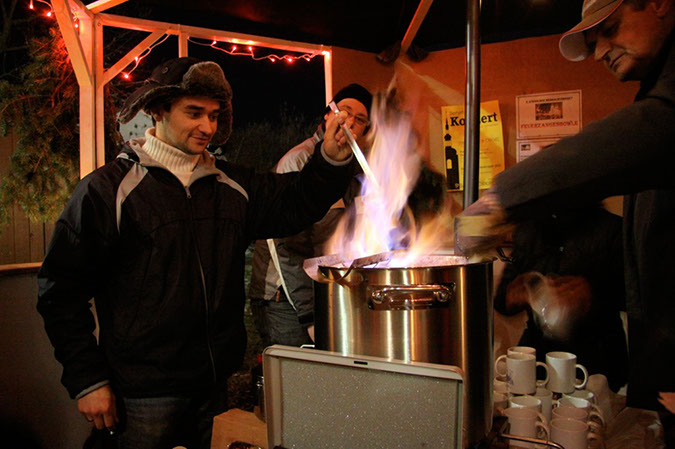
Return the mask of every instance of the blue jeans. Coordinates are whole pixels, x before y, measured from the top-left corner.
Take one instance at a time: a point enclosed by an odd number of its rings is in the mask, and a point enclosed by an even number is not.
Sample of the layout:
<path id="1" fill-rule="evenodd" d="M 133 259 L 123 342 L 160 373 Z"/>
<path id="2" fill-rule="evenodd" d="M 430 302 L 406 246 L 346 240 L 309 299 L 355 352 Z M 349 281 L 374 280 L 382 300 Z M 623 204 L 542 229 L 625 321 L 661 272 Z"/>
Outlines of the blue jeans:
<path id="1" fill-rule="evenodd" d="M 209 449 L 211 440 L 213 417 L 226 411 L 226 392 L 220 395 L 193 397 L 124 398 L 118 400 L 118 415 L 120 419 L 120 424 L 114 440 L 108 447 L 118 449 L 170 449 L 176 446 L 183 446 L 190 449 Z"/>

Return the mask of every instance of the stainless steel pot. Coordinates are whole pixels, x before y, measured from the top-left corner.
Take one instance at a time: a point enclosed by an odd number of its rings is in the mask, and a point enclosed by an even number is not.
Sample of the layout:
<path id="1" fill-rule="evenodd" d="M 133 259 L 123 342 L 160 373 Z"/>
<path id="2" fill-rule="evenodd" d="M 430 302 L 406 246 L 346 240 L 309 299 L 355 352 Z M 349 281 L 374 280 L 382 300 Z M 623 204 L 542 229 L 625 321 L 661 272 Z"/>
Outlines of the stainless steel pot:
<path id="1" fill-rule="evenodd" d="M 490 429 L 492 417 L 493 337 L 492 262 L 468 263 L 466 258 L 455 256 L 426 256 L 422 266 L 405 268 L 341 268 L 320 265 L 318 269 L 328 282 L 315 282 L 315 338 L 317 348 L 349 355 L 368 355 L 408 361 L 426 362 L 458 366 L 464 371 L 464 425 L 465 441 L 470 445 L 482 440 Z"/>

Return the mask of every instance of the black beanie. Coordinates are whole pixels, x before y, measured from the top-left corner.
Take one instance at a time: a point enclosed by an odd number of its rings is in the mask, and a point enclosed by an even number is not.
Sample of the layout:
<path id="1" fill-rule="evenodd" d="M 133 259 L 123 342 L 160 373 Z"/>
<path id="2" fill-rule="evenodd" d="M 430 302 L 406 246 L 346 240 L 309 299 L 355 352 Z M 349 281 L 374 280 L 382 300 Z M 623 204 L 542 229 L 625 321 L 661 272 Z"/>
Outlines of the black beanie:
<path id="1" fill-rule="evenodd" d="M 372 95 L 367 89 L 360 85 L 355 83 L 353 83 L 338 91 L 333 98 L 333 100 L 336 104 L 340 101 L 346 98 L 354 99 L 358 101 L 363 104 L 370 115 L 370 111 L 372 102 Z"/>

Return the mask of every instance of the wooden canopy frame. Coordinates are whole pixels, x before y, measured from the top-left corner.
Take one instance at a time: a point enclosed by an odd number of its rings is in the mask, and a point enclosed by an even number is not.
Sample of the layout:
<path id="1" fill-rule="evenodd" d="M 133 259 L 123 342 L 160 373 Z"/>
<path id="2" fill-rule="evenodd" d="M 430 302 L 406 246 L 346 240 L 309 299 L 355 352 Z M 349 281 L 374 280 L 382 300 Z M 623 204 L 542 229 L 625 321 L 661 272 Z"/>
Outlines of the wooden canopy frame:
<path id="1" fill-rule="evenodd" d="M 68 51 L 80 89 L 80 176 L 83 177 L 105 163 L 104 138 L 104 86 L 120 73 L 141 54 L 166 35 L 178 35 L 178 57 L 188 56 L 188 38 L 193 37 L 207 39 L 218 42 L 237 43 L 303 53 L 320 54 L 324 56 L 325 91 L 326 103 L 332 98 L 332 47 L 253 35 L 134 18 L 104 13 L 109 9 L 128 0 L 101 0 L 85 5 L 79 0 L 50 0 Z M 142 41 L 110 67 L 104 69 L 103 26 L 108 26 L 150 33 Z M 434 0 L 420 0 L 420 4 L 402 40 L 401 48 L 404 52 L 408 49 L 431 5 Z"/>

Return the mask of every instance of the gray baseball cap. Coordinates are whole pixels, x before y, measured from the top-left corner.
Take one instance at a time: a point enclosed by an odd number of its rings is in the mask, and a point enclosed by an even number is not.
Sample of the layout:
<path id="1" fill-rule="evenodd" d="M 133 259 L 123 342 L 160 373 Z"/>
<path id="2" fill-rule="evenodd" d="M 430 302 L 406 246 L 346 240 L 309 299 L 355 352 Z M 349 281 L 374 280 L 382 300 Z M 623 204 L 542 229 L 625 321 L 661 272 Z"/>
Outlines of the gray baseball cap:
<path id="1" fill-rule="evenodd" d="M 561 53 L 567 60 L 574 61 L 581 61 L 587 58 L 591 54 L 591 50 L 586 45 L 583 32 L 596 26 L 609 17 L 622 4 L 623 0 L 584 0 L 582 7 L 582 19 L 575 27 L 564 33 L 559 42 L 559 48 Z"/>

